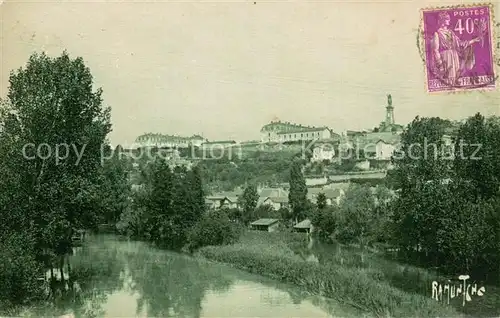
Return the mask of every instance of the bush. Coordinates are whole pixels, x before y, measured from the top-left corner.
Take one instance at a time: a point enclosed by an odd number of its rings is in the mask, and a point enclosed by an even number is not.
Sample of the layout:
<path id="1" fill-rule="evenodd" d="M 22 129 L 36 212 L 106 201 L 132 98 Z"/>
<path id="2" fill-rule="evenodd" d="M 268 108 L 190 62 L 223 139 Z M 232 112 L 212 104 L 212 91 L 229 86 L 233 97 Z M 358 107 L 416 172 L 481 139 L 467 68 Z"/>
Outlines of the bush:
<path id="1" fill-rule="evenodd" d="M 3 262 L 0 262 L 0 308 L 7 310 L 11 307 L 17 305 L 22 305 L 38 298 L 41 294 L 42 290 L 38 280 L 43 274 L 41 264 L 36 261 L 33 245 L 29 235 L 18 233 L 11 235 L 4 240 L 0 242 L 0 258 Z"/>
<path id="2" fill-rule="evenodd" d="M 238 238 L 240 234 L 240 230 L 238 225 L 230 220 L 228 215 L 223 210 L 215 210 L 211 211 L 208 211 L 202 218 L 191 230 L 188 235 L 188 249 L 192 251 L 204 246 L 215 245 L 224 245 L 234 243 Z"/>

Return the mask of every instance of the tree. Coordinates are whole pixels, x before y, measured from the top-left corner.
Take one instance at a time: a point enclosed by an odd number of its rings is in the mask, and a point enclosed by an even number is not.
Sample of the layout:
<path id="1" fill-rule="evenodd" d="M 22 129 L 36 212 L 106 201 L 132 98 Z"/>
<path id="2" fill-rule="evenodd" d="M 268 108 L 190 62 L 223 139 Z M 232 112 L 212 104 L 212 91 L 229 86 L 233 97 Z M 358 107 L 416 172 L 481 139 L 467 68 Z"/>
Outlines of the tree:
<path id="1" fill-rule="evenodd" d="M 100 180 L 101 188 L 100 194 L 102 195 L 101 203 L 102 209 L 102 213 L 100 216 L 100 222 L 109 223 L 115 225 L 129 205 L 130 187 L 128 176 L 127 160 L 121 157 L 122 149 L 119 144 L 112 153 L 111 157 L 107 156 L 104 158 L 110 158 L 103 163 L 102 175 Z M 111 152 L 108 148 L 106 152 Z"/>
<path id="2" fill-rule="evenodd" d="M 317 202 L 316 204 L 318 209 L 321 210 L 325 208 L 327 204 L 327 199 L 324 193 L 319 193 L 317 197 Z"/>
<path id="3" fill-rule="evenodd" d="M 457 179 L 461 180 L 462 194 L 467 196 L 472 195 L 475 201 L 481 198 L 488 199 L 497 195 L 500 187 L 500 165 L 498 162 L 498 155 L 500 155 L 500 151 L 498 147 L 500 145 L 498 136 L 500 132 L 500 125 L 492 119 L 487 121 L 481 114 L 477 113 L 475 116 L 468 118 L 466 122 L 460 126 L 457 137 L 455 141 L 454 171 Z"/>
<path id="4" fill-rule="evenodd" d="M 280 217 L 278 212 L 274 210 L 274 209 L 271 205 L 267 204 L 263 204 L 256 208 L 255 211 L 255 219 L 266 218 L 278 218 Z"/>
<path id="5" fill-rule="evenodd" d="M 399 234 L 395 239 L 402 250 L 411 251 L 421 249 L 423 244 L 435 249 L 433 233 L 436 233 L 440 216 L 446 208 L 448 191 L 443 183 L 445 179 L 451 177 L 451 166 L 444 149 L 444 139 L 445 129 L 449 127 L 450 123 L 439 118 L 422 118 L 416 117 L 401 136 L 401 150 L 393 159 L 394 166 L 393 179 L 396 188 L 400 189 L 399 197 L 395 205 L 393 220 L 396 227 L 395 233 Z"/>
<path id="6" fill-rule="evenodd" d="M 253 221 L 254 217 L 254 212 L 257 206 L 259 196 L 256 185 L 248 185 L 245 189 L 241 197 L 240 205 L 243 209 L 243 213 L 244 223 L 248 224 L 249 221 Z"/>
<path id="7" fill-rule="evenodd" d="M 106 136 L 111 131 L 110 116 L 110 109 L 102 106 L 102 90 L 93 91 L 93 77 L 81 58 L 71 59 L 65 51 L 60 57 L 51 58 L 44 54 L 33 54 L 25 67 L 11 73 L 9 80 L 8 102 L 3 111 L 3 128 L 2 137 L 7 143 L 8 148 L 2 155 L 2 170 L 8 173 L 17 172 L 20 177 L 11 179 L 9 187 L 20 189 L 20 196 L 12 198 L 7 206 L 21 205 L 23 210 L 21 219 L 31 225 L 35 239 L 36 251 L 52 251 L 60 255 L 71 252 L 71 236 L 74 228 L 94 228 L 97 224 L 97 212 L 95 207 L 99 205 L 99 179 L 101 171 L 101 147 L 107 144 Z M 39 259 L 43 258 L 42 252 L 38 254 Z"/>
<path id="8" fill-rule="evenodd" d="M 189 226 L 193 226 L 196 222 L 200 220 L 206 209 L 205 202 L 205 197 L 200 167 L 196 164 L 187 174 L 190 191 L 189 192 L 189 197 L 191 205 L 190 210 Z"/>
<path id="9" fill-rule="evenodd" d="M 315 228 L 315 231 L 318 235 L 321 241 L 329 242 L 335 234 L 338 229 L 337 227 L 339 222 L 339 211 L 338 207 L 334 205 L 335 206 L 325 207 L 322 209 L 318 208 L 315 212 L 311 220 L 311 221 Z"/>
<path id="10" fill-rule="evenodd" d="M 374 207 L 374 202 L 370 187 L 352 184 L 342 199 L 340 206 L 340 212 L 341 218 L 339 228 L 338 239 L 347 243 L 359 243 L 364 246 L 370 239 L 368 235 L 370 232 L 373 219 L 372 214 Z"/>
<path id="11" fill-rule="evenodd" d="M 306 215 L 306 212 L 309 207 L 307 197 L 307 188 L 304 176 L 302 170 L 302 163 L 298 160 L 294 160 L 292 164 L 290 171 L 290 175 L 289 182 L 290 186 L 289 195 L 289 203 L 291 207 L 293 217 L 296 223 Z"/>
<path id="12" fill-rule="evenodd" d="M 239 238 L 239 230 L 230 220 L 224 210 L 213 210 L 204 215 L 200 221 L 189 231 L 188 240 L 189 250 L 192 251 L 203 246 L 216 245 L 222 245 L 234 243 Z"/>

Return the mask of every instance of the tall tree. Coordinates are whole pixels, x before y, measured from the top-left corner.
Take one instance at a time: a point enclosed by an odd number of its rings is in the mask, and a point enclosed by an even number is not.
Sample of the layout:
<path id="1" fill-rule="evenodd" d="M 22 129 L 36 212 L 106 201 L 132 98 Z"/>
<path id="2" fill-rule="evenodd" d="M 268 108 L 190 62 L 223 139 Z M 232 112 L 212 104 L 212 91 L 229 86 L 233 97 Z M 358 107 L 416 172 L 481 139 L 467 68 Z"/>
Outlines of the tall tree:
<path id="1" fill-rule="evenodd" d="M 192 200 L 193 220 L 196 221 L 200 220 L 206 209 L 205 202 L 205 197 L 201 172 L 200 166 L 196 165 L 188 172 L 188 178 L 190 185 L 190 199 Z"/>
<path id="2" fill-rule="evenodd" d="M 102 105 L 102 89 L 93 90 L 93 77 L 82 58 L 71 59 L 65 51 L 60 57 L 51 58 L 44 54 L 33 54 L 25 67 L 11 73 L 9 81 L 8 106 L 5 110 L 3 133 L 11 142 L 13 148 L 5 154 L 8 159 L 3 167 L 8 171 L 17 171 L 19 175 L 14 186 L 20 189 L 25 197 L 24 201 L 26 217 L 34 227 L 34 233 L 39 251 L 51 249 L 60 254 L 71 250 L 71 233 L 74 227 L 95 227 L 97 219 L 95 207 L 98 199 L 98 179 L 100 174 L 101 146 L 107 143 L 106 137 L 111 129 L 109 108 Z"/>
<path id="3" fill-rule="evenodd" d="M 100 193 L 102 197 L 101 201 L 102 211 L 100 221 L 109 224 L 115 225 L 119 220 L 121 215 L 129 206 L 130 189 L 128 168 L 127 167 L 128 163 L 126 159 L 122 158 L 122 149 L 119 144 L 113 151 L 106 149 L 103 153 L 111 153 L 102 157 L 108 159 L 103 162 L 102 176 L 100 182 Z"/>
<path id="4" fill-rule="evenodd" d="M 471 196 L 476 200 L 481 198 L 488 199 L 497 195 L 500 187 L 500 165 L 498 162 L 498 156 L 500 153 L 498 146 L 500 146 L 498 135 L 500 134 L 500 125 L 492 119 L 486 120 L 481 114 L 477 113 L 476 115 L 469 118 L 464 124 L 460 126 L 455 143 L 455 148 L 454 169 L 457 179 L 462 181 L 461 185 L 463 189 L 462 195 Z"/>
<path id="5" fill-rule="evenodd" d="M 317 197 L 317 201 L 316 204 L 318 209 L 321 210 L 325 208 L 327 204 L 327 199 L 325 194 L 323 193 L 319 193 Z"/>
<path id="6" fill-rule="evenodd" d="M 303 166 L 301 160 L 294 160 L 291 167 L 290 171 L 289 186 L 290 184 L 289 197 L 289 203 L 291 207 L 293 217 L 297 224 L 298 220 L 306 216 L 309 208 L 307 197 L 307 188 L 304 176 L 302 170 Z"/>
<path id="7" fill-rule="evenodd" d="M 445 151 L 445 144 L 444 140 L 445 130 L 451 123 L 439 118 L 422 118 L 416 117 L 401 136 L 401 150 L 393 156 L 394 168 L 393 175 L 396 189 L 400 189 L 399 198 L 395 204 L 393 219 L 397 229 L 395 233 L 399 234 L 396 240 L 402 248 L 409 251 L 418 250 L 424 245 L 436 247 L 434 233 L 438 230 L 441 217 L 446 209 L 448 190 L 444 183 L 451 175 L 451 161 Z"/>
<path id="8" fill-rule="evenodd" d="M 252 184 L 247 186 L 244 191 L 242 195 L 239 203 L 243 210 L 243 222 L 246 224 L 254 219 L 254 213 L 258 203 L 259 195 L 256 186 Z"/>

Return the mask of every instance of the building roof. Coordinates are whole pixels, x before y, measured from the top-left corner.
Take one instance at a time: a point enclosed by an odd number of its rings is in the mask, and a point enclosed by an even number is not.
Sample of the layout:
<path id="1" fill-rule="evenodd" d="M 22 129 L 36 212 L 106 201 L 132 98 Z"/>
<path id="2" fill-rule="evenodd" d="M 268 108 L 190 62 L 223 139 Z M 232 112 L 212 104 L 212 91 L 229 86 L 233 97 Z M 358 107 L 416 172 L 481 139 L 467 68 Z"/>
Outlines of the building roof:
<path id="1" fill-rule="evenodd" d="M 288 197 L 286 196 L 282 197 L 269 197 L 266 199 L 264 200 L 269 200 L 275 203 L 288 203 Z"/>
<path id="2" fill-rule="evenodd" d="M 251 225 L 260 225 L 269 226 L 274 224 L 280 221 L 277 219 L 265 218 L 261 218 L 263 219 L 259 219 L 251 223 Z"/>
<path id="3" fill-rule="evenodd" d="M 342 193 L 342 190 L 337 188 L 338 189 L 332 189 L 328 188 L 324 189 L 320 188 L 308 188 L 308 194 L 313 195 L 311 196 L 316 196 L 321 193 L 324 193 L 326 197 L 331 199 L 339 197 Z"/>
<path id="4" fill-rule="evenodd" d="M 221 141 L 217 141 L 205 142 L 201 145 L 219 144 L 236 144 L 236 141 L 232 140 L 225 140 Z"/>
<path id="5" fill-rule="evenodd" d="M 226 201 L 226 200 L 232 203 L 237 203 L 238 201 L 238 197 L 234 196 L 229 197 L 227 196 L 222 200 Z"/>
<path id="6" fill-rule="evenodd" d="M 288 191 L 285 190 L 281 188 L 264 188 L 259 191 L 259 196 L 262 197 L 288 197 Z"/>
<path id="7" fill-rule="evenodd" d="M 311 226 L 311 221 L 308 219 L 306 219 L 302 221 L 295 225 L 294 228 L 301 229 L 309 229 Z"/>
<path id="8" fill-rule="evenodd" d="M 330 130 L 329 129 L 328 127 L 306 127 L 302 128 L 290 129 L 291 130 L 277 132 L 278 135 L 290 134 L 295 133 L 300 133 L 317 132 L 326 130 Z"/>
<path id="9" fill-rule="evenodd" d="M 227 197 L 228 198 L 237 198 L 243 193 L 240 191 L 227 191 L 229 192 L 225 192 L 215 193 L 216 194 L 206 196 L 207 199 L 212 200 L 221 200 Z"/>
<path id="10" fill-rule="evenodd" d="M 200 139 L 205 140 L 202 136 L 198 135 L 197 134 L 189 137 L 187 136 L 170 135 L 166 134 L 154 133 L 146 133 L 142 135 L 141 135 L 136 138 L 136 142 L 140 142 L 145 141 L 152 139 L 165 142 L 168 141 L 178 141 L 182 140 L 187 141 L 195 139 Z"/>

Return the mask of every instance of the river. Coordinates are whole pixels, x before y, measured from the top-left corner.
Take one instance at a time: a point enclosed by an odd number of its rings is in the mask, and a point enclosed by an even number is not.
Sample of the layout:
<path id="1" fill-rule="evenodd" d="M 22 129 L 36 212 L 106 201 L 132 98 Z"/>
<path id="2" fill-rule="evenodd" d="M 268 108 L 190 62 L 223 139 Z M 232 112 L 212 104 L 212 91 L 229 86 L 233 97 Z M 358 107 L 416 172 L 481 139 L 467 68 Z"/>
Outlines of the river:
<path id="1" fill-rule="evenodd" d="M 313 317 L 359 317 L 363 315 L 355 309 L 321 297 L 307 295 L 298 288 L 276 282 L 222 265 L 192 258 L 188 256 L 156 249 L 143 242 L 131 241 L 114 236 L 96 236 L 88 238 L 83 247 L 78 248 L 70 259 L 72 284 L 73 288 L 59 292 L 55 304 L 51 308 L 26 310 L 22 315 L 31 316 L 104 317 Z"/>

